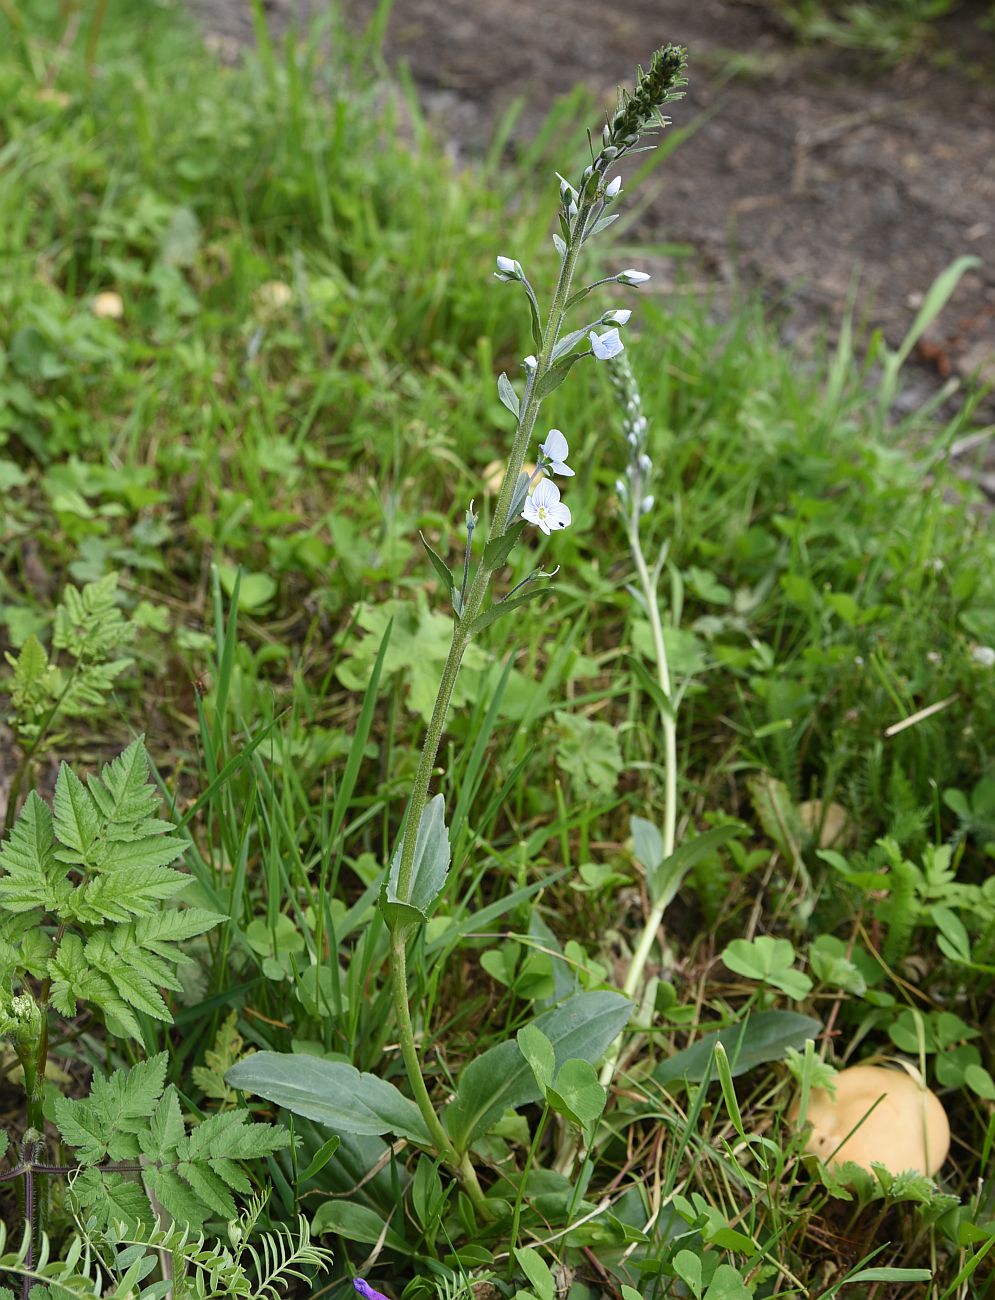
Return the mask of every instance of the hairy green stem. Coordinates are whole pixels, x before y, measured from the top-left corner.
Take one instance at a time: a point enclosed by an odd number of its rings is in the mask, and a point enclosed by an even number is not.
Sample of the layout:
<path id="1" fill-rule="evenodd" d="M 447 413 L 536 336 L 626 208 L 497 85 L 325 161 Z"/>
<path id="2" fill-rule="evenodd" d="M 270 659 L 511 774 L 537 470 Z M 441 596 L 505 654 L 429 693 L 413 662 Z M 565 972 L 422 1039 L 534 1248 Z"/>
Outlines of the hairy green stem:
<path id="1" fill-rule="evenodd" d="M 394 1008 L 402 1054 L 415 1100 L 438 1152 L 457 1174 L 475 1207 L 485 1217 L 490 1218 L 491 1214 L 473 1167 L 466 1154 L 460 1155 L 441 1123 L 434 1107 L 421 1071 L 408 1000 L 405 933 L 398 931 L 392 936 L 391 951 L 392 986 Z"/>
<path id="2" fill-rule="evenodd" d="M 439 691 L 426 732 L 409 799 L 396 886 L 397 897 L 402 903 L 410 901 L 418 829 L 427 803 L 430 784 L 454 688 L 475 620 L 479 616 L 493 571 L 482 559 L 467 593 L 442 674 Z M 552 355 L 564 321 L 572 280 L 594 201 L 585 201 L 578 212 L 569 245 L 563 257 L 535 371 L 528 385 L 513 444 L 488 532 L 488 542 L 502 535 L 508 527 L 510 506 L 541 405 L 540 382 L 552 365 Z M 437 1116 L 422 1075 L 409 1009 L 406 964 L 407 928 L 398 928 L 391 939 L 390 974 L 400 1045 L 411 1089 L 439 1152 L 460 1178 L 478 1208 L 484 1198 L 467 1155 L 457 1153 Z"/>

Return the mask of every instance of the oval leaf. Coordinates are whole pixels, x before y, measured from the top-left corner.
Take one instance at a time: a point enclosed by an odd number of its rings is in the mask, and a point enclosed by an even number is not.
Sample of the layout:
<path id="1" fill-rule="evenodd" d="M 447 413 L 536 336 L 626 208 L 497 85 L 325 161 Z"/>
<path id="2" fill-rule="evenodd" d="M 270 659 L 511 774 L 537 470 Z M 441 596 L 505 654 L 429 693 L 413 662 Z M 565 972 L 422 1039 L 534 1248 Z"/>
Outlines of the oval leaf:
<path id="1" fill-rule="evenodd" d="M 347 1133 L 378 1136 L 391 1131 L 426 1146 L 432 1146 L 431 1136 L 416 1105 L 391 1084 L 344 1062 L 329 1061 L 307 1055 L 260 1051 L 235 1064 L 224 1076 L 230 1086 L 261 1097 L 296 1114 Z"/>
<path id="2" fill-rule="evenodd" d="M 459 1079 L 456 1100 L 446 1109 L 446 1118 L 451 1136 L 458 1147 L 463 1150 L 501 1116 L 505 1109 L 517 1107 L 539 1099 L 541 1095 L 533 1070 L 522 1054 L 516 1040 L 509 1040 L 490 1049 L 469 1063 Z M 557 1068 L 569 1059 L 576 1058 L 594 1063 L 601 1058 L 628 1021 L 632 1004 L 619 993 L 598 990 L 577 993 L 560 1006 L 545 1013 L 532 1022 L 552 1044 Z"/>

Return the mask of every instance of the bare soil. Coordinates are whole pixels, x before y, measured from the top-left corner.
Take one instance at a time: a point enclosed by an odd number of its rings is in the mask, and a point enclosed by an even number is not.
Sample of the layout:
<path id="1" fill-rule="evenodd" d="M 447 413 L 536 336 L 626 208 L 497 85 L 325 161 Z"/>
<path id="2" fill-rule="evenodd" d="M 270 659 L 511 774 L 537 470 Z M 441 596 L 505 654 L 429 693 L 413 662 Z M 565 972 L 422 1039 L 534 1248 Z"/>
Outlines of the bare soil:
<path id="1" fill-rule="evenodd" d="M 995 36 L 980 33 L 970 6 L 935 31 L 937 57 L 885 71 L 829 46 L 805 50 L 792 41 L 769 8 L 746 0 L 411 0 L 396 0 L 387 29 L 386 57 L 409 65 L 427 113 L 456 155 L 472 155 L 484 147 L 499 116 L 517 96 L 527 101 L 515 134 L 531 135 L 554 100 L 582 80 L 609 105 L 617 82 L 630 82 L 635 65 L 666 40 L 687 45 L 691 78 L 686 100 L 673 111 L 676 125 L 696 128 L 653 179 L 654 192 L 643 223 L 648 238 L 691 245 L 712 281 L 729 287 L 741 279 L 757 285 L 783 310 L 784 337 L 800 342 L 834 327 L 855 291 L 858 320 L 899 342 L 932 280 L 961 253 L 981 257 L 918 352 L 919 369 L 904 397 L 914 403 L 948 375 L 995 377 Z M 248 0 L 189 0 L 209 34 L 229 47 L 252 39 Z M 268 0 L 273 32 L 304 18 L 308 0 Z M 358 29 L 371 19 L 376 0 L 342 0 L 347 22 Z"/>

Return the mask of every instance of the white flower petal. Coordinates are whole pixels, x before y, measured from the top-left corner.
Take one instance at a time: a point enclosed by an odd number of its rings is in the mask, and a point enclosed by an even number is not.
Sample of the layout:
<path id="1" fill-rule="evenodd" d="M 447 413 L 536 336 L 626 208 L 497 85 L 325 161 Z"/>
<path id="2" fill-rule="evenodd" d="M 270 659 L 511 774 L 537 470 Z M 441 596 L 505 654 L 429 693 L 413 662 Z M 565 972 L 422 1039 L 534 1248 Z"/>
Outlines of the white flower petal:
<path id="1" fill-rule="evenodd" d="M 567 527 L 571 524 L 572 516 L 568 507 L 562 503 L 558 503 L 548 511 L 550 525 L 556 529 L 562 529 Z"/>
<path id="2" fill-rule="evenodd" d="M 536 486 L 531 499 L 532 504 L 537 511 L 541 508 L 549 509 L 560 501 L 560 493 L 558 488 L 551 480 L 542 479 Z"/>
<path id="3" fill-rule="evenodd" d="M 570 453 L 566 438 L 559 429 L 550 429 L 539 450 L 551 461 L 564 461 Z"/>

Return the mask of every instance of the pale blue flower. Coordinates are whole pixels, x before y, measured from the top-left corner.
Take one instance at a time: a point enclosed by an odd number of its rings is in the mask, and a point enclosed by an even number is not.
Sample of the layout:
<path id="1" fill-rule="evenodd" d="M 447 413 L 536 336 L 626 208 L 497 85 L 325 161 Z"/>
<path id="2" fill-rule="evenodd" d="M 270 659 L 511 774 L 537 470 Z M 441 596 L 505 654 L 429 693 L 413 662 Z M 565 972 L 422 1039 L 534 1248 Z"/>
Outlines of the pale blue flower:
<path id="1" fill-rule="evenodd" d="M 600 335 L 592 330 L 589 335 L 592 351 L 597 360 L 610 360 L 623 352 L 624 347 L 617 328 L 613 328 Z"/>
<path id="2" fill-rule="evenodd" d="M 561 503 L 559 488 L 550 480 L 543 478 L 536 487 L 531 497 L 526 500 L 521 516 L 528 522 L 538 526 L 546 535 L 550 535 L 551 531 L 562 529 L 570 525 L 572 517 L 569 508 Z"/>
<path id="3" fill-rule="evenodd" d="M 566 459 L 569 454 L 567 439 L 559 429 L 551 429 L 543 443 L 539 446 L 540 458 L 539 468 L 563 476 L 574 476 L 575 471 L 566 464 Z"/>

